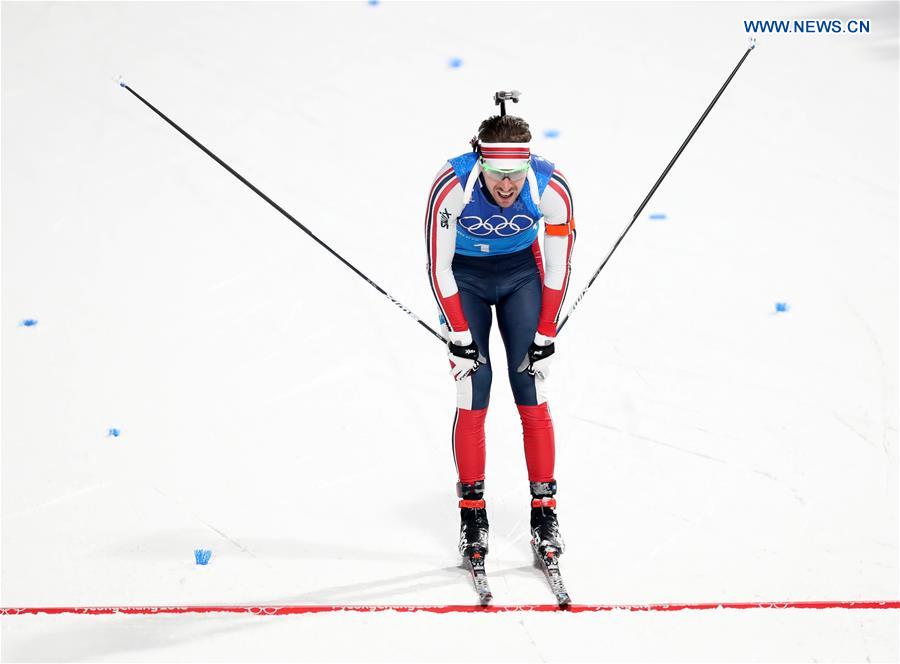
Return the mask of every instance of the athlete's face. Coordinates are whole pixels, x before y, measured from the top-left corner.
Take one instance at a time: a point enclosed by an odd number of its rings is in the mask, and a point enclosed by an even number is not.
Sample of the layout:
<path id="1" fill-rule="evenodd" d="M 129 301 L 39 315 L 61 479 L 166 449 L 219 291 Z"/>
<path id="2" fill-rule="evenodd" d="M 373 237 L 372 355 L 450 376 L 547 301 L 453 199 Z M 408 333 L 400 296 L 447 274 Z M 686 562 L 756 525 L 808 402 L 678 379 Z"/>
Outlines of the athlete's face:
<path id="1" fill-rule="evenodd" d="M 524 178 L 516 181 L 510 178 L 498 179 L 497 176 L 485 170 L 484 175 L 485 183 L 494 200 L 503 208 L 509 207 L 515 202 L 521 191 L 526 181 Z"/>

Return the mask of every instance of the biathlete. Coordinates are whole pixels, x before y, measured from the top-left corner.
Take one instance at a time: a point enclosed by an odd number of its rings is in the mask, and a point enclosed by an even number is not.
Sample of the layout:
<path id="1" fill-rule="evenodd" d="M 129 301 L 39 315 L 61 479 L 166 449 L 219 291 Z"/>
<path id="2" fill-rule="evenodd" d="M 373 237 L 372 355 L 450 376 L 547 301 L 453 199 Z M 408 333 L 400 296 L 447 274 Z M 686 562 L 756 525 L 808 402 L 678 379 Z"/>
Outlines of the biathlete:
<path id="1" fill-rule="evenodd" d="M 457 491 L 461 516 L 459 552 L 465 557 L 482 557 L 488 553 L 488 521 L 484 497 L 485 463 L 485 419 L 494 366 L 488 352 L 493 306 L 506 353 L 507 374 L 522 423 L 525 454 L 532 500 L 530 522 L 533 548 L 540 558 L 564 552 L 556 511 L 555 448 L 553 425 L 544 389 L 555 346 L 556 327 L 569 280 L 575 235 L 572 199 L 567 181 L 552 163 L 530 152 L 530 127 L 523 119 L 505 114 L 503 107 L 500 114 L 481 123 L 471 151 L 451 159 L 438 171 L 429 196 L 425 229 L 430 283 L 439 308 L 442 328 L 449 340 L 448 354 L 457 389 L 457 406 L 452 429 L 452 448 L 458 476 Z M 543 258 L 538 238 L 542 221 L 544 230 Z"/>

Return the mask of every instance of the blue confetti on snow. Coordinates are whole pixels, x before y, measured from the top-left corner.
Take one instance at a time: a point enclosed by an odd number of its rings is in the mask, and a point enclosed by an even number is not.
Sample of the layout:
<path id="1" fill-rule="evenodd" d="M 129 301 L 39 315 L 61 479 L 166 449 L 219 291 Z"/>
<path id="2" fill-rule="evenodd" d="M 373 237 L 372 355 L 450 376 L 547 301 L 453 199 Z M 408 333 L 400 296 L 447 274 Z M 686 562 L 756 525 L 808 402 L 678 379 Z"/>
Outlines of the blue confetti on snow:
<path id="1" fill-rule="evenodd" d="M 776 302 L 775 307 L 775 312 L 777 313 L 786 312 L 790 311 L 790 305 L 785 302 Z"/>
<path id="2" fill-rule="evenodd" d="M 201 565 L 207 565 L 210 560 L 212 552 L 211 550 L 201 549 L 195 549 L 194 553 L 196 564 Z"/>
<path id="3" fill-rule="evenodd" d="M 667 215 L 663 213 L 654 213 L 649 215 L 650 220 L 665 220 L 667 217 Z"/>
<path id="4" fill-rule="evenodd" d="M 454 68 L 459 68 L 462 66 L 463 62 L 461 58 L 455 57 L 450 59 L 448 63 L 449 67 Z"/>
<path id="5" fill-rule="evenodd" d="M 23 326 L 27 327 L 36 326 L 38 323 L 38 321 L 34 319 L 23 319 L 19 324 L 19 326 Z"/>
<path id="6" fill-rule="evenodd" d="M 548 129 L 544 131 L 544 137 L 550 139 L 558 138 L 560 135 L 560 131 L 556 129 Z"/>
<path id="7" fill-rule="evenodd" d="M 119 437 L 121 434 L 121 430 L 117 428 L 109 428 L 107 432 L 107 436 L 110 437 Z"/>

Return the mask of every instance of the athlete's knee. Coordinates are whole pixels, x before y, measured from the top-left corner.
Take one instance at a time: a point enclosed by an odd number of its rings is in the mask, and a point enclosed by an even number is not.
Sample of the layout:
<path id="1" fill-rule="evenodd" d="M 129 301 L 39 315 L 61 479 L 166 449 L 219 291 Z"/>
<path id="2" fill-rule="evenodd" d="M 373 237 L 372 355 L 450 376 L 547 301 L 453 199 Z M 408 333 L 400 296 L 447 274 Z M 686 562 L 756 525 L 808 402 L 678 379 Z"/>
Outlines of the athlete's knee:
<path id="1" fill-rule="evenodd" d="M 532 406 L 536 405 L 540 402 L 537 389 L 536 378 L 526 372 L 517 372 L 514 367 L 510 367 L 508 373 L 509 381 L 515 403 L 519 406 Z"/>
<path id="2" fill-rule="evenodd" d="M 488 407 L 492 380 L 492 370 L 489 360 L 487 363 L 479 366 L 476 372 L 465 379 L 456 382 L 457 398 L 457 407 L 464 409 L 478 410 Z"/>

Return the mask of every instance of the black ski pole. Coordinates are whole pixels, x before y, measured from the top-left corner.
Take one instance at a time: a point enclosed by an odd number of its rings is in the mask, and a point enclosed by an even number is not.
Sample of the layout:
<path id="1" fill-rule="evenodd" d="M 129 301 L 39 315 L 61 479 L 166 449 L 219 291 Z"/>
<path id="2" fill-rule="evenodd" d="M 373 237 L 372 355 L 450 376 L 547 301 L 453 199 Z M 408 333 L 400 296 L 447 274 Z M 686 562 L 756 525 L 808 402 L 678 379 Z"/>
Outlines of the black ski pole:
<path id="1" fill-rule="evenodd" d="M 648 202 L 705 119 L 750 53 L 756 46 L 755 39 L 751 39 L 751 44 L 706 109 L 644 199 L 639 206 L 632 219 L 618 238 L 607 255 L 577 298 L 565 316 L 557 326 L 557 335 L 560 332 L 617 248 L 636 221 Z"/>
<path id="2" fill-rule="evenodd" d="M 124 88 L 210 157 L 304 232 L 356 274 L 388 299 L 443 343 L 448 343 L 445 338 L 417 316 L 400 302 L 343 257 L 317 236 L 308 228 L 207 148 L 125 83 L 120 81 L 119 86 Z"/>

